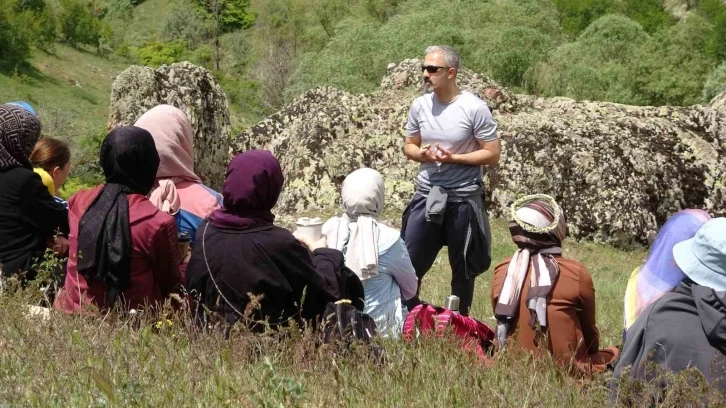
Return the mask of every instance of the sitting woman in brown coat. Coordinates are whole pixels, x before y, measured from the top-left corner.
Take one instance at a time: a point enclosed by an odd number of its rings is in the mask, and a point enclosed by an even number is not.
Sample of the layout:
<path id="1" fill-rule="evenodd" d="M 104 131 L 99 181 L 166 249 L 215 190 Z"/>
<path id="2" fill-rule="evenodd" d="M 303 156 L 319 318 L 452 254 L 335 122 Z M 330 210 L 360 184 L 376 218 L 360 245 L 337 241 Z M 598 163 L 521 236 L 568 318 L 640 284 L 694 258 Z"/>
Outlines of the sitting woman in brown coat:
<path id="1" fill-rule="evenodd" d="M 512 219 L 510 226 L 512 238 L 518 249 L 514 255 L 496 266 L 491 291 L 492 303 L 498 323 L 497 332 L 497 341 L 500 351 L 511 336 L 515 336 L 518 346 L 536 353 L 542 348 L 547 349 L 556 361 L 583 373 L 600 372 L 617 359 L 618 351 L 614 346 L 600 351 L 599 334 L 596 323 L 595 293 L 591 276 L 583 264 L 563 257 L 561 248 L 567 229 L 565 217 L 560 207 L 553 198 L 545 195 L 534 195 L 521 198 L 512 205 Z"/>

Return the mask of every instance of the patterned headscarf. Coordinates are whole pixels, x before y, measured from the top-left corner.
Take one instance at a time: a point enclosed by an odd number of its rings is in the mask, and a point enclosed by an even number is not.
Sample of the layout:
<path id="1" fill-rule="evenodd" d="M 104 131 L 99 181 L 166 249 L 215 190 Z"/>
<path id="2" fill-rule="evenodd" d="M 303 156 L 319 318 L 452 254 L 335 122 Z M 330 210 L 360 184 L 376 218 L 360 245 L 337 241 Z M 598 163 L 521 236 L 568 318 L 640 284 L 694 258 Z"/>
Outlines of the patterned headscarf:
<path id="1" fill-rule="evenodd" d="M 40 136 L 41 128 L 40 121 L 32 114 L 23 108 L 9 104 L 0 105 L 0 170 L 5 170 L 17 167 L 25 167 L 32 170 L 32 168 L 28 158 Z"/>
<path id="2" fill-rule="evenodd" d="M 510 261 L 495 310 L 495 314 L 498 322 L 497 335 L 500 349 L 505 345 L 511 322 L 516 316 L 519 309 L 521 295 L 525 278 L 529 272 L 529 287 L 527 302 L 531 315 L 529 326 L 535 329 L 535 322 L 539 322 L 540 330 L 547 326 L 546 302 L 559 273 L 559 266 L 553 255 L 561 254 L 561 246 L 567 232 L 565 215 L 562 210 L 552 197 L 541 194 L 522 197 L 511 206 L 512 221 L 509 226 L 513 241 L 519 248 Z"/>

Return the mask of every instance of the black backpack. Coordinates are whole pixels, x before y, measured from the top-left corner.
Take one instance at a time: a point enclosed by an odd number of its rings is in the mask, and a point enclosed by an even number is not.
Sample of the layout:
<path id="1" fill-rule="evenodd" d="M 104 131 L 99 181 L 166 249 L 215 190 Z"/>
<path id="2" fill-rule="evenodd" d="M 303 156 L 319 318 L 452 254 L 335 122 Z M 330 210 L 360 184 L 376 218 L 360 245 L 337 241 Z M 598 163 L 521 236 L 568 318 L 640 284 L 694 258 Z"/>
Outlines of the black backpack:
<path id="1" fill-rule="evenodd" d="M 376 336 L 377 332 L 375 321 L 368 315 L 362 312 L 353 306 L 349 300 L 341 300 L 334 303 L 330 301 L 326 306 L 321 325 L 321 344 L 335 345 L 336 349 L 344 353 L 349 350 L 352 344 L 356 342 L 360 342 L 369 348 L 371 355 L 379 361 L 383 358 L 383 350 L 379 347 L 372 343 L 372 339 Z"/>

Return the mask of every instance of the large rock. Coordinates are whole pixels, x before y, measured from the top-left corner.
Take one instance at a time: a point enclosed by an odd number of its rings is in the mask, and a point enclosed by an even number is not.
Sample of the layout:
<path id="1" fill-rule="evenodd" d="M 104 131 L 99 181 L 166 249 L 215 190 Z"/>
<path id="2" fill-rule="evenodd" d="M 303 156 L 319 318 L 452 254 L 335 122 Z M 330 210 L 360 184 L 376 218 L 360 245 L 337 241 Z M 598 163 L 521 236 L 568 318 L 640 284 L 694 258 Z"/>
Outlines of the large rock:
<path id="1" fill-rule="evenodd" d="M 121 73 L 113 83 L 108 125 L 109 129 L 122 125 L 132 125 L 144 113 L 155 106 L 161 104 L 173 105 L 185 112 L 190 119 L 194 130 L 195 170 L 204 183 L 217 190 L 221 189 L 228 157 L 230 134 L 231 130 L 226 96 L 212 74 L 208 70 L 183 61 L 170 66 L 164 65 L 155 70 L 148 67 L 132 66 Z"/>
<path id="2" fill-rule="evenodd" d="M 726 166 L 726 113 L 704 106 L 682 107 L 638 107 L 558 98 L 548 99 L 511 94 L 483 76 L 466 74 L 461 82 L 488 101 L 498 123 L 504 152 L 499 166 L 487 169 L 488 204 L 491 215 L 507 217 L 509 203 L 524 193 L 548 193 L 554 195 L 567 211 L 571 236 L 624 246 L 650 241 L 667 217 L 682 208 L 703 208 L 718 216 L 726 214 L 726 189 L 724 185 Z M 387 205 L 403 209 L 413 193 L 413 181 L 418 167 L 403 157 L 401 150 L 404 138 L 403 128 L 410 105 L 420 85 L 411 72 L 420 70 L 421 60 L 408 60 L 401 65 L 393 64 L 379 91 L 371 95 L 354 95 L 330 88 L 320 88 L 303 94 L 289 105 L 246 131 L 232 142 L 231 153 L 253 148 L 268 148 L 281 160 L 286 176 L 286 186 L 278 204 L 277 212 L 286 213 L 323 209 L 338 204 L 340 184 L 348 173 L 362 166 L 369 166 L 382 172 L 386 180 Z"/>

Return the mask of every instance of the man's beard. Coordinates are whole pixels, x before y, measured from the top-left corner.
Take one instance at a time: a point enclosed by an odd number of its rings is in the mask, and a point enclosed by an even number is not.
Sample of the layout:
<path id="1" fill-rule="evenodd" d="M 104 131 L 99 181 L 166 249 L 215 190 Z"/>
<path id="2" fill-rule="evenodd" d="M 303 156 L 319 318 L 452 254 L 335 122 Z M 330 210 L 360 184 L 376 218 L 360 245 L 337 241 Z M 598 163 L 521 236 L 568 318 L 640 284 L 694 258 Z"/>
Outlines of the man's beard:
<path id="1" fill-rule="evenodd" d="M 422 93 L 430 93 L 434 91 L 433 86 L 430 82 L 424 81 L 422 81 L 421 89 Z"/>

